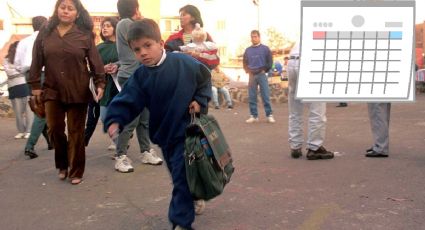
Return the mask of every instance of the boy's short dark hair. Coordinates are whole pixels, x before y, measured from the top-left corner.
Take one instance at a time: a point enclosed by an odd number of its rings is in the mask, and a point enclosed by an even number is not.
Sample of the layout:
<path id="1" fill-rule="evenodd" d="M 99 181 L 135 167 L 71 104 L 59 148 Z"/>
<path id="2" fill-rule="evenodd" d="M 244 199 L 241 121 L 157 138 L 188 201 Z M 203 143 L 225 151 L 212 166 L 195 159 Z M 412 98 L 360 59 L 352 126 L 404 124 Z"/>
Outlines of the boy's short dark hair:
<path id="1" fill-rule="evenodd" d="M 34 31 L 39 31 L 43 25 L 47 22 L 47 18 L 43 16 L 37 16 L 32 18 L 32 26 Z"/>
<path id="2" fill-rule="evenodd" d="M 251 35 L 256 34 L 260 37 L 260 32 L 257 30 L 252 30 L 251 33 Z"/>
<path id="3" fill-rule="evenodd" d="M 117 4 L 117 8 L 119 15 L 121 19 L 128 18 L 132 18 L 136 11 L 139 7 L 138 0 L 118 0 Z"/>
<path id="4" fill-rule="evenodd" d="M 129 30 L 127 36 L 127 41 L 130 45 L 130 42 L 143 38 L 147 38 L 152 39 L 158 42 L 162 41 L 161 40 L 161 33 L 158 25 L 154 20 L 145 18 L 145 19 L 135 21 L 130 25 Z"/>

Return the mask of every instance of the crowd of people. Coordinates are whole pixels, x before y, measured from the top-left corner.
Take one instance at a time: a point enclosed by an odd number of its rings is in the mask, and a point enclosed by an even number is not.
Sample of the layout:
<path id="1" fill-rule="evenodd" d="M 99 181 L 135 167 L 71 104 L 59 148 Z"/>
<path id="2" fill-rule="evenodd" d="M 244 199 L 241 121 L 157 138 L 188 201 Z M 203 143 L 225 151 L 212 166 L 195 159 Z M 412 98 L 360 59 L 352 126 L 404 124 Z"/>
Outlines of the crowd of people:
<path id="1" fill-rule="evenodd" d="M 60 181 L 70 179 L 71 184 L 78 185 L 83 181 L 85 166 L 85 150 L 100 119 L 112 142 L 108 149 L 114 150 L 115 170 L 124 173 L 134 172 L 132 161 L 128 156 L 129 142 L 135 130 L 140 152 L 140 161 L 145 164 L 160 165 L 165 161 L 173 183 L 173 188 L 168 217 L 174 229 L 191 229 L 196 214 L 201 214 L 205 206 L 204 200 L 193 200 L 187 184 L 184 159 L 185 127 L 189 125 L 193 113 L 208 113 L 208 105 L 211 100 L 215 109 L 220 109 L 218 93 L 222 93 L 228 110 L 235 108 L 226 85 L 229 79 L 220 68 L 220 60 L 217 47 L 210 34 L 204 31 L 201 13 L 194 5 L 186 5 L 179 10 L 181 30 L 170 36 L 165 42 L 161 38 L 161 33 L 157 23 L 150 19 L 144 19 L 140 12 L 138 0 L 118 0 L 117 7 L 120 20 L 107 16 L 101 23 L 101 43 L 96 45 L 90 15 L 79 0 L 57 0 L 53 13 L 49 20 L 42 16 L 34 17 L 32 21 L 34 33 L 28 37 L 11 45 L 3 64 L 8 77 L 7 83 L 11 102 L 16 115 L 17 139 L 28 138 L 24 152 L 31 160 L 38 156 L 34 148 L 40 135 L 44 135 L 50 149 L 55 150 L 55 163 Z M 303 135 L 303 109 L 306 105 L 309 110 L 308 123 L 307 160 L 331 159 L 335 155 L 323 146 L 326 127 L 326 103 L 303 103 L 295 98 L 300 56 L 298 43 L 292 50 L 288 59 L 289 101 L 289 154 L 294 158 L 302 157 Z M 247 47 L 243 55 L 243 68 L 249 76 L 248 88 L 250 117 L 245 122 L 251 124 L 260 121 L 257 106 L 258 88 L 262 100 L 267 122 L 275 123 L 271 102 L 267 74 L 273 71 L 273 58 L 270 49 L 261 42 L 261 36 L 259 30 L 252 30 L 250 34 L 252 45 Z M 390 103 L 370 103 L 368 107 L 374 141 L 373 147 L 366 150 L 366 157 L 387 157 L 389 150 L 388 134 Z M 45 110 L 45 117 L 35 116 L 29 107 L 28 100 L 30 96 Z M 93 96 L 88 86 L 92 78 L 97 93 Z M 159 157 L 152 145 L 157 144 L 161 150 L 163 158 Z M 281 71 L 281 67 L 275 65 L 276 71 Z"/>

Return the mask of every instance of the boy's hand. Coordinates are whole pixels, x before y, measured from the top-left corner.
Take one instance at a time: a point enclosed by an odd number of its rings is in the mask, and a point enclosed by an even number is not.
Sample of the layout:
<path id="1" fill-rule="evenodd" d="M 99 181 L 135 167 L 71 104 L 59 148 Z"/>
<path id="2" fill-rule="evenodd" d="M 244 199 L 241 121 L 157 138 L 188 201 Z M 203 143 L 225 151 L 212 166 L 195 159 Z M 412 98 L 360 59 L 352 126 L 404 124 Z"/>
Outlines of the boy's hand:
<path id="1" fill-rule="evenodd" d="M 119 132 L 119 124 L 117 123 L 112 123 L 108 128 L 108 134 L 112 140 L 116 140 L 114 139 L 118 138 Z"/>
<path id="2" fill-rule="evenodd" d="M 197 101 L 192 101 L 190 105 L 189 106 L 189 113 L 191 114 L 195 113 L 199 113 L 201 108 L 201 107 L 198 103 Z"/>

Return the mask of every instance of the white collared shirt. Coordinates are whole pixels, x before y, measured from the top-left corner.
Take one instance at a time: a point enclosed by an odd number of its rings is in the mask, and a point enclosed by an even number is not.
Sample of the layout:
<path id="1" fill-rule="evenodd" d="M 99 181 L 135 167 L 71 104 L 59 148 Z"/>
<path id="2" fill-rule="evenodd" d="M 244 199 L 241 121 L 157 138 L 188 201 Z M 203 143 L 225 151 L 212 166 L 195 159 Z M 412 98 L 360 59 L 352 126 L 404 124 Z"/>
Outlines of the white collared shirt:
<path id="1" fill-rule="evenodd" d="M 163 53 L 161 58 L 158 63 L 150 66 L 146 66 L 149 67 L 155 67 L 161 65 L 164 61 L 166 57 L 166 53 L 165 49 L 163 49 Z"/>
<path id="2" fill-rule="evenodd" d="M 35 31 L 34 33 L 27 37 L 21 40 L 18 44 L 16 51 L 14 62 L 14 64 L 16 68 L 20 73 L 24 73 L 28 71 L 29 71 L 31 65 L 32 59 L 32 52 L 35 40 L 39 32 L 40 31 Z"/>
<path id="3" fill-rule="evenodd" d="M 290 52 L 290 56 L 299 57 L 300 55 L 300 45 L 298 40 L 294 45 Z"/>

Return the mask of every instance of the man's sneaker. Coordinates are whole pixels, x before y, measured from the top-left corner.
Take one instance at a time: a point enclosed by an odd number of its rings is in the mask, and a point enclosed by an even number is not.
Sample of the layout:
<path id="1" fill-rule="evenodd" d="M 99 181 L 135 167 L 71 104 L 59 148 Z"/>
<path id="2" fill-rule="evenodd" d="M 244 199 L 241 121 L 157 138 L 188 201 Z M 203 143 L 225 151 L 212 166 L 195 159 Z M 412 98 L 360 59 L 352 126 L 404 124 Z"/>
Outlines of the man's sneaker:
<path id="1" fill-rule="evenodd" d="M 271 115 L 267 116 L 267 121 L 270 123 L 275 123 L 276 122 L 273 116 L 274 115 Z"/>
<path id="2" fill-rule="evenodd" d="M 116 170 L 120 172 L 125 173 L 133 172 L 134 170 L 134 169 L 131 164 L 131 160 L 125 155 L 122 155 L 116 158 L 115 169 Z"/>
<path id="3" fill-rule="evenodd" d="M 196 215 L 200 215 L 204 212 L 205 206 L 205 201 L 201 199 L 202 200 L 195 200 L 194 203 L 195 213 Z"/>
<path id="4" fill-rule="evenodd" d="M 291 149 L 291 157 L 296 159 L 297 158 L 301 157 L 302 156 L 302 152 L 301 148 L 297 149 Z"/>
<path id="5" fill-rule="evenodd" d="M 150 151 L 146 151 L 142 153 L 141 159 L 142 163 L 146 164 L 157 165 L 161 165 L 163 161 L 160 157 L 157 156 L 155 150 L 153 149 L 148 150 Z"/>
<path id="6" fill-rule="evenodd" d="M 19 133 L 13 137 L 16 139 L 21 139 L 25 137 L 25 133 Z"/>
<path id="7" fill-rule="evenodd" d="M 28 139 L 30 137 L 30 133 L 25 133 L 24 137 L 22 138 Z"/>
<path id="8" fill-rule="evenodd" d="M 246 120 L 246 123 L 252 123 L 260 121 L 258 119 L 258 118 L 251 115 L 249 119 Z"/>
<path id="9" fill-rule="evenodd" d="M 376 158 L 383 158 L 388 157 L 388 154 L 386 153 L 380 153 L 373 150 L 368 152 L 364 155 L 367 157 Z"/>
<path id="10" fill-rule="evenodd" d="M 334 153 L 327 150 L 322 146 L 321 146 L 316 150 L 314 151 L 310 149 L 308 149 L 307 155 L 307 159 L 310 160 L 326 159 L 330 159 L 334 157 Z"/>
<path id="11" fill-rule="evenodd" d="M 31 159 L 37 158 L 39 156 L 35 153 L 34 149 L 25 149 L 24 155 L 25 154 L 27 156 Z"/>

